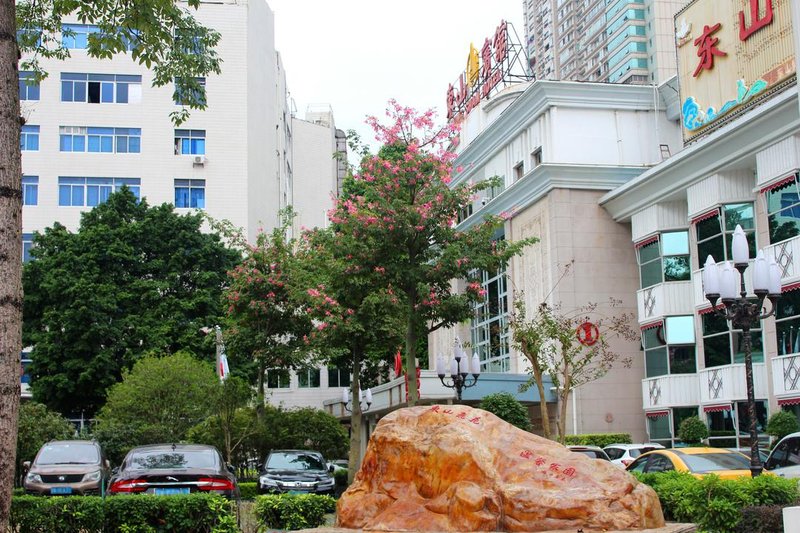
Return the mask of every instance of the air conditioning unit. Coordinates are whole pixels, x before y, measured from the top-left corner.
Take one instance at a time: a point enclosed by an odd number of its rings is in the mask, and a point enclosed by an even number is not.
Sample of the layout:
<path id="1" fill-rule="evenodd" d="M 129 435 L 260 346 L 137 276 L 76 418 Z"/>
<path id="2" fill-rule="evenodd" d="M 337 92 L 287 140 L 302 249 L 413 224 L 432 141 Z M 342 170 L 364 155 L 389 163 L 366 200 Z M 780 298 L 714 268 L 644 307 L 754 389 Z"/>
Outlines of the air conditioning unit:
<path id="1" fill-rule="evenodd" d="M 193 164 L 196 165 L 204 165 L 206 161 L 206 159 L 205 155 L 194 155 L 193 158 Z"/>

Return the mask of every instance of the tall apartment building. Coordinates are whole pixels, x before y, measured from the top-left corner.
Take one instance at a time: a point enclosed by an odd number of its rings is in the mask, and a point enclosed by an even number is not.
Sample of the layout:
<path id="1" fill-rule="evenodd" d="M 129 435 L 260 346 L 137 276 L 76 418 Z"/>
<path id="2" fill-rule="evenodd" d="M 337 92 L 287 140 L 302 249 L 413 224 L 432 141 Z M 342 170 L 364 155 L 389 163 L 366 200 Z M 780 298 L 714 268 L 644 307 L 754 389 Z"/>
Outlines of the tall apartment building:
<path id="1" fill-rule="evenodd" d="M 537 79 L 552 79 L 637 84 L 660 84 L 674 74 L 676 69 L 673 21 L 673 15 L 685 4 L 685 0 L 526 0 L 523 5 L 529 71 Z"/>

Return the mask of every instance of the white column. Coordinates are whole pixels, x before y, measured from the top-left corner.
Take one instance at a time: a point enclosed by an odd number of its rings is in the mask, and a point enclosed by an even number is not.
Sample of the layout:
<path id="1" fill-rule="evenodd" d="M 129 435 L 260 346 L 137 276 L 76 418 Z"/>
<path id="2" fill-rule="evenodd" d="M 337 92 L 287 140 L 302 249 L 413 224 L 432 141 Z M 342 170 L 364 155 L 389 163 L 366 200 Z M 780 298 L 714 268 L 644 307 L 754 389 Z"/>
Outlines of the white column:
<path id="1" fill-rule="evenodd" d="M 790 2 L 790 6 L 792 19 L 792 25 L 795 47 L 795 59 L 800 58 L 800 4 L 797 2 Z M 800 107 L 800 84 L 797 85 L 798 95 L 798 104 Z"/>

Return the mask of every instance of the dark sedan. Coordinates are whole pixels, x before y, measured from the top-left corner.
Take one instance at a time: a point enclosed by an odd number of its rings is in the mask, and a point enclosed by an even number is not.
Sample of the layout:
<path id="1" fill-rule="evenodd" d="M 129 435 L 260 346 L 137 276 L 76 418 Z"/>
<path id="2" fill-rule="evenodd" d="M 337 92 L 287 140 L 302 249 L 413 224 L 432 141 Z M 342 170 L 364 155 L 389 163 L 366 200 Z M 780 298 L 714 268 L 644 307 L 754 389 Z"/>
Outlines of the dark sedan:
<path id="1" fill-rule="evenodd" d="M 216 493 L 231 498 L 237 498 L 239 493 L 235 475 L 230 471 L 216 447 L 203 445 L 164 444 L 138 447 L 133 449 L 128 453 L 119 469 L 110 479 L 109 494 L 129 494 L 142 493 L 160 495 L 184 494 L 197 492 Z"/>
<path id="2" fill-rule="evenodd" d="M 263 471 L 259 477 L 258 493 L 309 493 L 334 495 L 335 481 L 332 475 L 333 467 L 327 467 L 322 455 L 315 451 L 301 450 L 273 450 L 267 458 Z"/>

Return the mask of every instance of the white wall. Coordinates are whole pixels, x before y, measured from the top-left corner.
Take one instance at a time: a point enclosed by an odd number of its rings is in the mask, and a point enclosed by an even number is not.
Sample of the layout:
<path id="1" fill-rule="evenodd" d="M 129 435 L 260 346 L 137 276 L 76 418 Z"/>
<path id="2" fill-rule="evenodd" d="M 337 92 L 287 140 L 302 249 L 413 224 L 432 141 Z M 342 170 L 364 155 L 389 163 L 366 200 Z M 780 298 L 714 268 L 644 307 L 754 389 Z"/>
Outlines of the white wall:
<path id="1" fill-rule="evenodd" d="M 333 155 L 336 149 L 335 129 L 333 125 L 320 124 L 293 118 L 293 139 L 295 152 L 294 165 L 295 194 L 294 207 L 298 214 L 295 220 L 295 227 L 300 228 L 327 227 L 327 211 L 333 207 L 337 184 L 337 162 Z"/>

